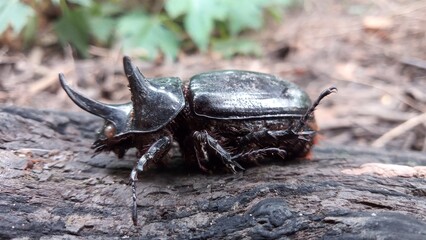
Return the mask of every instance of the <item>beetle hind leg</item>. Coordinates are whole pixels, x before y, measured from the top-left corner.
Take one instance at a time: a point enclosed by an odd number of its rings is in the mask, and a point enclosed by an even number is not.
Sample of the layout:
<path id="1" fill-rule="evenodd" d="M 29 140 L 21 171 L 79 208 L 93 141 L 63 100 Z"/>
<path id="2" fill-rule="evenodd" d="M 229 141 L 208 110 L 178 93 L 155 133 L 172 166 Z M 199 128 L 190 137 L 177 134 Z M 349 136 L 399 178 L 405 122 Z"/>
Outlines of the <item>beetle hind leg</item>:
<path id="1" fill-rule="evenodd" d="M 277 148 L 261 148 L 263 149 L 258 149 L 243 153 L 234 156 L 233 159 L 235 160 L 247 162 L 253 162 L 258 163 L 258 160 L 264 158 L 265 156 L 278 157 L 284 160 L 287 156 L 287 152 L 283 149 Z"/>
<path id="2" fill-rule="evenodd" d="M 247 144 L 253 142 L 257 143 L 257 145 L 267 147 L 265 146 L 270 146 L 271 141 L 272 142 L 284 141 L 299 140 L 310 141 L 313 137 L 315 135 L 315 131 L 305 131 L 297 133 L 293 132 L 291 129 L 281 130 L 269 130 L 265 129 L 258 131 L 246 134 L 247 135 L 241 137 L 237 139 L 237 144 L 242 145 Z"/>
<path id="3" fill-rule="evenodd" d="M 206 170 L 206 169 L 202 164 L 202 162 L 209 162 L 208 156 L 208 152 L 210 151 L 217 155 L 222 160 L 226 167 L 232 171 L 233 173 L 237 172 L 236 168 L 241 170 L 245 170 L 238 162 L 234 161 L 229 152 L 224 149 L 218 142 L 218 141 L 208 134 L 207 131 L 195 131 L 193 134 L 195 144 L 194 148 L 195 150 L 198 163 L 201 169 Z"/>
<path id="4" fill-rule="evenodd" d="M 298 121 L 295 125 L 291 126 L 290 130 L 294 133 L 296 133 L 298 132 L 306 125 L 309 118 L 312 114 L 318 105 L 319 105 L 323 98 L 324 98 L 332 93 L 338 92 L 336 87 L 330 87 L 326 89 L 318 96 L 318 97 L 305 113 Z"/>
<path id="5" fill-rule="evenodd" d="M 283 130 L 267 130 L 263 129 L 263 130 L 258 131 L 247 134 L 237 139 L 237 145 L 250 145 L 252 150 L 234 156 L 233 159 L 242 163 L 258 163 L 258 160 L 265 159 L 267 157 L 285 160 L 289 157 L 297 155 L 304 156 L 308 151 L 314 140 L 315 135 L 315 131 L 312 130 L 295 133 L 289 129 Z"/>

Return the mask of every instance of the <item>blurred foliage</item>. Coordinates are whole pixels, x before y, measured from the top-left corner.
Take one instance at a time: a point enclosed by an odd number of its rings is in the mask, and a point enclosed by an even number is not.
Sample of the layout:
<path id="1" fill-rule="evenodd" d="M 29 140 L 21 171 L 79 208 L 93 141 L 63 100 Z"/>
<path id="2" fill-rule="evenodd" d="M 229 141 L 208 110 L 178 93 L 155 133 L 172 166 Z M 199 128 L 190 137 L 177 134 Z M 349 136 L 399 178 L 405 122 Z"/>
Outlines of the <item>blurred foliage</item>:
<path id="1" fill-rule="evenodd" d="M 297 0 L 251 0 L 247 1 L 225 0 L 165 0 L 161 1 L 149 0 L 129 1 L 109 0 L 105 1 L 95 0 L 52 0 L 48 1 L 38 0 L 8 0 L 0 2 L 0 35 L 12 34 L 26 43 L 34 43 L 40 33 L 47 31 L 63 44 L 69 44 L 75 48 L 81 56 L 87 57 L 89 44 L 106 47 L 110 47 L 114 44 L 120 44 L 125 54 L 132 53 L 144 58 L 152 60 L 162 55 L 166 58 L 175 59 L 180 50 L 190 50 L 197 49 L 203 52 L 211 49 L 219 52 L 227 58 L 237 54 L 252 55 L 260 55 L 261 49 L 257 43 L 240 37 L 241 33 L 247 30 L 260 30 L 264 25 L 266 13 L 279 19 L 285 8 L 293 4 Z"/>

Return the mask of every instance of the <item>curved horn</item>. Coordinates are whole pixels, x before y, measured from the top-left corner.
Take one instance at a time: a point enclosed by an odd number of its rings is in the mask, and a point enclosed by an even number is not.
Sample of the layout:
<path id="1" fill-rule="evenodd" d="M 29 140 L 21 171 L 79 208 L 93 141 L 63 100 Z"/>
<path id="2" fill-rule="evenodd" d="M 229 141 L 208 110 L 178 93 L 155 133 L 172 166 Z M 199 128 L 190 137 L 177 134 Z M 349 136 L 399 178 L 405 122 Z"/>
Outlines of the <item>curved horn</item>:
<path id="1" fill-rule="evenodd" d="M 129 82 L 129 86 L 131 93 L 131 99 L 133 104 L 133 108 L 136 116 L 141 116 L 143 109 L 143 107 L 146 103 L 146 99 L 148 96 L 150 91 L 152 91 L 152 87 L 151 85 L 136 66 L 134 66 L 129 57 L 125 56 L 123 59 L 124 70 Z"/>
<path id="2" fill-rule="evenodd" d="M 145 77 L 143 75 L 136 66 L 135 67 L 131 60 L 128 56 L 124 56 L 123 59 L 124 70 L 128 78 L 132 77 L 133 75 L 135 75 L 134 78 L 135 77 L 141 80 L 146 78 Z M 138 71 L 135 71 L 136 70 Z"/>
<path id="3" fill-rule="evenodd" d="M 84 110 L 98 116 L 108 120 L 114 123 L 118 128 L 122 125 L 126 118 L 127 114 L 125 109 L 125 105 L 110 105 L 106 104 L 87 98 L 70 88 L 70 87 L 66 81 L 64 75 L 60 72 L 59 79 L 61 84 L 64 90 L 74 103 Z"/>

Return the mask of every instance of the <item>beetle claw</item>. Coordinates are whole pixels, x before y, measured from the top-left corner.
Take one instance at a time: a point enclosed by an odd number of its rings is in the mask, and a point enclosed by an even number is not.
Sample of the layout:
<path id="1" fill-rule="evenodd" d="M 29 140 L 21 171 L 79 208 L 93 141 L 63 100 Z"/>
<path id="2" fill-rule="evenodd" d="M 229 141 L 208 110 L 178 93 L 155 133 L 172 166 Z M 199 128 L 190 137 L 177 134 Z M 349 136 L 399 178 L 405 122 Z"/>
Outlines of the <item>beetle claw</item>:
<path id="1" fill-rule="evenodd" d="M 278 140 L 277 135 L 276 137 L 273 133 L 273 131 L 266 131 L 266 134 L 271 137 L 275 140 Z"/>
<path id="2" fill-rule="evenodd" d="M 227 159 L 227 163 L 226 165 L 234 174 L 238 172 L 237 171 L 236 168 L 237 168 L 242 171 L 245 171 L 245 168 L 244 168 L 237 162 L 233 160 L 229 159 L 228 161 Z"/>
<path id="3" fill-rule="evenodd" d="M 233 161 L 235 165 L 239 170 L 244 171 L 245 171 L 245 168 L 243 167 L 238 163 L 234 161 Z"/>
<path id="4" fill-rule="evenodd" d="M 225 166 L 229 167 L 227 168 L 231 170 L 233 174 L 236 174 L 238 172 L 235 170 L 235 166 L 231 164 L 228 164 Z"/>

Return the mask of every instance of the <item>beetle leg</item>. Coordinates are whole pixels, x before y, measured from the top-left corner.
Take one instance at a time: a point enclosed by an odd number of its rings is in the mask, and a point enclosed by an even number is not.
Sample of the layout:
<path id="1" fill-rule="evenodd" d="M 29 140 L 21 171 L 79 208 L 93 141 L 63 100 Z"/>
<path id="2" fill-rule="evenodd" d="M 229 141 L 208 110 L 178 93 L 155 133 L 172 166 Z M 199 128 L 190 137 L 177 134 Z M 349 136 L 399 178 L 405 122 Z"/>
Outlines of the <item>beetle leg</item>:
<path id="1" fill-rule="evenodd" d="M 308 141 L 315 135 L 315 131 L 306 131 L 295 133 L 293 131 L 286 129 L 288 130 L 282 130 L 268 131 L 268 134 L 276 139 L 283 139 L 281 138 L 288 139 L 296 139 Z"/>
<path id="2" fill-rule="evenodd" d="M 322 99 L 332 93 L 337 92 L 337 88 L 335 87 L 332 87 L 325 89 L 318 97 L 316 100 L 309 108 L 305 113 L 298 121 L 295 125 L 291 126 L 290 129 L 293 133 L 296 133 L 300 131 L 306 124 L 309 118 L 317 106 L 318 106 Z"/>
<path id="3" fill-rule="evenodd" d="M 161 138 L 152 144 L 150 148 L 146 151 L 138 161 L 136 165 L 134 166 L 130 175 L 130 179 L 132 190 L 132 199 L 133 203 L 132 208 L 132 220 L 134 225 L 137 226 L 137 203 L 136 188 L 136 184 L 137 176 L 138 172 L 142 172 L 145 164 L 149 161 L 154 161 L 162 158 L 169 150 L 171 146 L 171 139 L 166 136 Z"/>
<path id="4" fill-rule="evenodd" d="M 205 150 L 209 149 L 219 156 L 227 167 L 234 173 L 236 173 L 235 166 L 241 170 L 245 170 L 240 164 L 233 160 L 229 152 L 224 149 L 218 142 L 217 140 L 212 137 L 205 131 L 199 132 L 201 131 L 195 131 L 193 135 L 196 140 L 196 144 L 195 149 L 197 158 L 201 156 L 202 158 L 197 159 L 200 166 L 200 160 L 208 161 L 208 152 Z"/>
<path id="5" fill-rule="evenodd" d="M 241 144 L 247 143 L 249 142 L 253 142 L 253 140 L 259 141 L 259 139 L 263 139 L 267 137 L 274 137 L 269 134 L 267 129 L 263 129 L 258 131 L 249 133 L 242 137 L 238 139 L 238 143 Z"/>
<path id="6" fill-rule="evenodd" d="M 209 172 L 207 168 L 203 166 L 202 162 L 208 162 L 208 154 L 206 150 L 206 144 L 204 143 L 203 136 L 199 131 L 195 131 L 193 134 L 193 138 L 194 137 L 196 141 L 194 141 L 194 148 L 198 164 L 201 170 L 205 172 Z"/>
<path id="7" fill-rule="evenodd" d="M 285 159 L 287 155 L 287 153 L 285 150 L 278 148 L 264 148 L 262 149 L 258 149 L 243 153 L 233 156 L 232 160 L 233 159 L 243 160 L 246 159 L 257 162 L 256 159 L 264 156 L 267 155 L 275 156 L 273 155 L 280 157 L 281 159 Z"/>
<path id="8" fill-rule="evenodd" d="M 238 144 L 244 144 L 252 142 L 265 143 L 267 143 L 271 141 L 276 141 L 284 139 L 297 139 L 295 138 L 302 140 L 309 141 L 315 133 L 314 131 L 307 131 L 295 133 L 291 129 L 281 130 L 268 130 L 264 129 L 262 130 L 250 133 L 238 139 Z"/>

